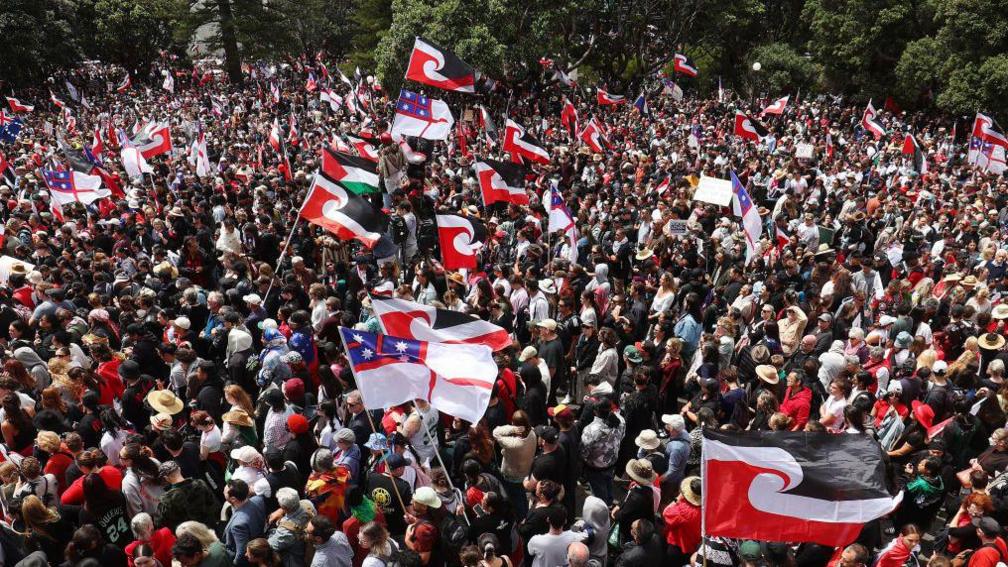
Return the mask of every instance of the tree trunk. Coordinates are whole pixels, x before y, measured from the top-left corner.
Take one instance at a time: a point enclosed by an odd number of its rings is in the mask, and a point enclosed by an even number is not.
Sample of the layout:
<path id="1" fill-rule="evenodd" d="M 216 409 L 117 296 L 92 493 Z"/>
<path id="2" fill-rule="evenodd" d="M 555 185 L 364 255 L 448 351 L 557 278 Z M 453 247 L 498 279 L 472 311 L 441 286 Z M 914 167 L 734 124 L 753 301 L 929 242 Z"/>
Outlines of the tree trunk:
<path id="1" fill-rule="evenodd" d="M 238 84 L 242 83 L 241 58 L 237 43 L 237 37 L 235 29 L 234 16 L 232 11 L 231 0 L 216 0 L 218 11 L 220 26 L 221 41 L 224 52 L 225 68 L 231 82 Z"/>

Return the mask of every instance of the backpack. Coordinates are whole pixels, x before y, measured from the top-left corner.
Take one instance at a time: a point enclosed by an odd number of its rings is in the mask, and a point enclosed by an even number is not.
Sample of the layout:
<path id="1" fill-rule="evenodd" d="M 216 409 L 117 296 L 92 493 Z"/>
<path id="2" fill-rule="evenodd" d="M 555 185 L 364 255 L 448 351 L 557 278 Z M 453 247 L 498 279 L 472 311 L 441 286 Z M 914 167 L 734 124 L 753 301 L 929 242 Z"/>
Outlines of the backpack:
<path id="1" fill-rule="evenodd" d="M 408 229 L 404 219 L 400 216 L 394 214 L 390 219 L 390 224 L 389 226 L 391 237 L 394 243 L 401 244 L 407 240 L 408 236 Z"/>
<path id="2" fill-rule="evenodd" d="M 437 236 L 436 223 L 434 217 L 426 217 L 418 218 L 417 224 L 418 244 L 421 249 L 433 249 L 437 242 Z"/>
<path id="3" fill-rule="evenodd" d="M 0 548 L 2 548 L 3 556 L 5 565 L 14 565 L 24 559 L 27 554 L 25 547 L 24 536 L 14 530 L 5 523 L 0 523 Z"/>
<path id="4" fill-rule="evenodd" d="M 468 538 L 468 531 L 467 527 L 457 520 L 454 516 L 449 514 L 442 522 L 439 527 L 440 531 L 441 540 L 448 551 L 453 554 L 457 554 L 466 543 Z"/>

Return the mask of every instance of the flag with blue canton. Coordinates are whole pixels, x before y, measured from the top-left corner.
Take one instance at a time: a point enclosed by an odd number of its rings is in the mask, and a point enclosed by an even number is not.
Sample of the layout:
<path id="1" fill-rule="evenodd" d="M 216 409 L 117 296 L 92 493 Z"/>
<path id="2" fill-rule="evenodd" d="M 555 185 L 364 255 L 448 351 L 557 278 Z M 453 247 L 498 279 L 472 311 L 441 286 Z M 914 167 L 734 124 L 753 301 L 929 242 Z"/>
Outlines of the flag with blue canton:
<path id="1" fill-rule="evenodd" d="M 401 90 L 400 98 L 397 104 L 397 112 L 409 116 L 426 120 L 430 119 L 432 111 L 430 98 L 421 94 L 411 91 Z"/>
<path id="2" fill-rule="evenodd" d="M 647 102 L 643 93 L 642 92 L 633 104 L 634 108 L 643 116 L 650 117 L 650 111 Z"/>
<path id="3" fill-rule="evenodd" d="M 344 328 L 347 350 L 351 363 L 355 368 L 362 369 L 366 367 L 372 368 L 395 363 L 416 363 L 423 364 L 423 355 L 420 341 L 402 338 L 396 338 L 383 335 L 376 335 Z"/>
<path id="4" fill-rule="evenodd" d="M 757 209 L 753 202 L 751 197 L 734 172 L 731 172 L 731 181 L 733 193 L 733 206 L 734 214 L 742 218 L 742 222 L 746 245 L 747 255 L 746 261 L 747 263 L 755 256 L 756 246 L 759 241 L 762 231 L 762 223 Z"/>
<path id="5" fill-rule="evenodd" d="M 8 116 L 6 120 L 3 121 L 3 125 L 0 128 L 0 141 L 8 143 L 14 143 L 23 126 L 23 121 L 18 118 L 11 118 Z"/>

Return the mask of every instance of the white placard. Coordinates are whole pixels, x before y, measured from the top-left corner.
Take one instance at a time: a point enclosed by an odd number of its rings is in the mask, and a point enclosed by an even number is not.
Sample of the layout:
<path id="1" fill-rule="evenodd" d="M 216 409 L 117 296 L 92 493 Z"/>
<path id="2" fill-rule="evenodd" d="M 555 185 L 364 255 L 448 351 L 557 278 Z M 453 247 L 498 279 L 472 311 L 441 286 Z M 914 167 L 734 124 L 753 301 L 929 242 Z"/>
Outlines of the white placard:
<path id="1" fill-rule="evenodd" d="M 795 145 L 795 157 L 801 159 L 811 159 L 813 156 L 813 145 L 806 143 L 800 143 Z"/>
<path id="2" fill-rule="evenodd" d="M 714 204 L 720 206 L 728 206 L 732 198 L 732 185 L 730 180 L 701 176 L 698 186 L 693 196 L 693 200 Z"/>
<path id="3" fill-rule="evenodd" d="M 675 219 L 667 221 L 668 233 L 671 236 L 685 236 L 688 232 L 688 220 Z"/>

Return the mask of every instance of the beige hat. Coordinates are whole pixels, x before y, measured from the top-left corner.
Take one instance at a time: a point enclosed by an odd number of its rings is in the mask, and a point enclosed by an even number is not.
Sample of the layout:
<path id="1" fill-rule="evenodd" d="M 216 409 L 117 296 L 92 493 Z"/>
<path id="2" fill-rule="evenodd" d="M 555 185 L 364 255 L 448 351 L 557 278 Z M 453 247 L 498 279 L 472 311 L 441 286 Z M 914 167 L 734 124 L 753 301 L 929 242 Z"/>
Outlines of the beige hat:
<path id="1" fill-rule="evenodd" d="M 164 389 L 162 390 L 153 390 L 147 395 L 146 400 L 151 407 L 160 413 L 165 413 L 171 415 L 179 413 L 184 409 L 184 403 L 174 393 L 169 390 Z"/>
<path id="2" fill-rule="evenodd" d="M 642 485 L 649 486 L 653 484 L 657 476 L 653 469 L 651 462 L 647 459 L 630 459 L 625 466 L 625 473 L 633 480 Z"/>
<path id="3" fill-rule="evenodd" d="M 442 506 L 442 502 L 433 488 L 426 486 L 418 487 L 412 498 L 413 502 L 418 502 L 431 508 L 437 509 Z"/>
<path id="4" fill-rule="evenodd" d="M 526 346 L 521 352 L 518 358 L 519 362 L 524 362 L 531 358 L 538 356 L 538 352 L 536 348 L 532 346 Z"/>
<path id="5" fill-rule="evenodd" d="M 683 479 L 680 485 L 680 492 L 687 501 L 695 506 L 700 506 L 701 504 L 700 486 L 701 487 L 700 477 L 696 476 L 691 476 Z M 694 481 L 696 481 L 696 485 L 697 490 L 694 490 Z"/>
<path id="6" fill-rule="evenodd" d="M 166 413 L 159 413 L 150 417 L 150 422 L 153 428 L 158 431 L 165 431 L 171 429 L 173 424 L 172 416 Z"/>
<path id="7" fill-rule="evenodd" d="M 661 445 L 661 442 L 654 430 L 650 429 L 645 429 L 636 437 L 635 442 L 636 446 L 646 450 L 653 450 L 657 448 Z"/>
<path id="8" fill-rule="evenodd" d="M 778 384 L 780 379 L 776 367 L 769 365 L 760 365 L 754 368 L 759 379 L 769 384 L 774 385 Z"/>
<path id="9" fill-rule="evenodd" d="M 555 320 L 547 318 L 537 323 L 536 326 L 540 327 L 545 328 L 551 331 L 555 331 L 557 327 L 557 323 Z"/>
<path id="10" fill-rule="evenodd" d="M 1000 320 L 1008 319 L 1008 304 L 999 304 L 993 307 L 991 312 L 991 316 L 993 319 Z"/>
<path id="11" fill-rule="evenodd" d="M 184 316 L 181 316 L 176 318 L 173 322 L 174 325 L 182 329 L 187 330 L 191 329 L 191 322 L 189 318 Z"/>
<path id="12" fill-rule="evenodd" d="M 239 426 L 251 426 L 255 423 L 245 410 L 240 408 L 236 408 L 223 414 L 222 419 L 224 422 Z"/>

